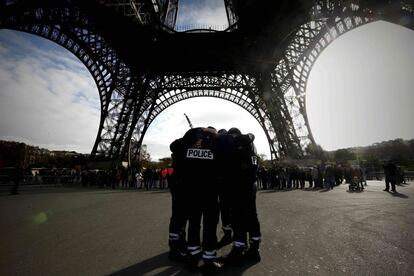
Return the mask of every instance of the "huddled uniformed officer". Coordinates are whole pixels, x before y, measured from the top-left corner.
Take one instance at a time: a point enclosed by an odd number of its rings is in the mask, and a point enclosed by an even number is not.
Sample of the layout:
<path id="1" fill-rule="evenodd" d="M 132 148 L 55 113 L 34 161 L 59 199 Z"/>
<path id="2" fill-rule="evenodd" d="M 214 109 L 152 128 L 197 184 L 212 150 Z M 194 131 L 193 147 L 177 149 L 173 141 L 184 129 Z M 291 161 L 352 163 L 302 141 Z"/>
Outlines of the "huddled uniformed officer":
<path id="1" fill-rule="evenodd" d="M 232 225 L 234 233 L 233 238 L 233 247 L 226 259 L 226 263 L 235 264 L 239 264 L 246 260 L 259 261 L 261 260 L 259 252 L 259 245 L 261 238 L 260 224 L 257 216 L 256 203 L 256 190 L 257 156 L 255 147 L 253 143 L 254 139 L 254 134 L 242 135 L 239 129 L 235 128 L 230 128 L 228 134 L 232 136 L 231 145 L 231 152 L 229 155 L 229 173 L 232 177 L 228 179 L 233 191 L 231 206 Z M 247 233 L 249 233 L 249 244 L 247 244 Z"/>
<path id="2" fill-rule="evenodd" d="M 216 170 L 215 155 L 213 151 L 214 141 L 217 134 L 216 130 L 211 127 L 206 128 L 194 128 L 187 131 L 183 138 L 176 157 L 181 162 L 179 172 L 185 191 L 185 202 L 188 218 L 188 238 L 187 242 L 188 264 L 190 269 L 194 270 L 198 267 L 198 263 L 201 257 L 203 259 L 204 269 L 217 271 L 222 268 L 222 264 L 218 262 L 216 250 L 217 246 L 217 239 L 216 232 L 219 216 L 218 193 Z M 200 239 L 200 230 L 201 218 L 203 223 L 202 245 Z"/>
<path id="3" fill-rule="evenodd" d="M 188 218 L 186 211 L 185 198 L 186 193 L 183 181 L 183 167 L 184 161 L 181 153 L 184 151 L 184 142 L 183 137 L 174 141 L 170 146 L 172 161 L 172 173 L 168 179 L 168 187 L 169 185 L 172 201 L 172 213 L 169 226 L 169 244 L 170 250 L 169 255 L 169 259 L 175 261 L 185 261 L 187 256 L 187 251 L 186 234 L 185 230 Z"/>
<path id="4" fill-rule="evenodd" d="M 226 245 L 231 243 L 233 241 L 232 236 L 231 213 L 231 199 L 233 191 L 232 192 L 231 187 L 229 184 L 229 180 L 231 177 L 230 172 L 228 166 L 230 159 L 229 157 L 231 153 L 231 143 L 233 136 L 229 135 L 225 129 L 218 130 L 218 134 L 214 143 L 215 147 L 217 170 L 217 178 L 219 189 L 219 201 L 220 213 L 222 228 L 224 234 L 218 243 L 218 249 Z"/>

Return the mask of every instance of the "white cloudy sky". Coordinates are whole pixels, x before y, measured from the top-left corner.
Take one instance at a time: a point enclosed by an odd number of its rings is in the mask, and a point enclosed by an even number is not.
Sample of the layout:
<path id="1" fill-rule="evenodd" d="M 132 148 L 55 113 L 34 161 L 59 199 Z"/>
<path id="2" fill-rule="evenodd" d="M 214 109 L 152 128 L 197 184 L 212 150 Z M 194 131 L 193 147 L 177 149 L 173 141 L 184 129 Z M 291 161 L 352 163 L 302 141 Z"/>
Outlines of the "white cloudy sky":
<path id="1" fill-rule="evenodd" d="M 90 152 L 98 129 L 100 115 L 99 98 L 95 84 L 91 76 L 84 66 L 77 59 L 64 49 L 46 40 L 30 35 L 7 30 L 0 30 L 0 139 L 20 141 L 51 149 L 74 150 L 81 152 Z"/>
<path id="2" fill-rule="evenodd" d="M 407 139 L 414 138 L 414 128 L 411 121 L 414 116 L 414 74 L 412 69 L 414 65 L 414 32 L 385 22 L 377 22 L 357 29 L 337 39 L 319 57 L 310 75 L 306 99 L 309 119 L 316 141 L 328 150 L 368 144 L 401 137 Z M 91 76 L 82 64 L 70 53 L 61 47 L 39 37 L 7 30 L 0 30 L 0 139 L 15 140 L 51 149 L 75 150 L 79 152 L 89 153 L 95 140 L 100 117 L 98 92 Z M 144 140 L 153 159 L 169 156 L 169 143 L 184 133 L 189 128 L 183 113 L 187 113 L 195 126 L 214 125 L 217 129 L 237 126 L 244 132 L 255 133 L 258 152 L 269 156 L 269 150 L 264 133 L 251 115 L 236 105 L 223 100 L 208 98 L 195 98 L 175 104 L 159 115 L 150 127 Z M 182 25 L 193 24 L 225 25 L 225 13 L 221 0 L 198 1 L 180 0 L 182 5 L 177 23 Z"/>

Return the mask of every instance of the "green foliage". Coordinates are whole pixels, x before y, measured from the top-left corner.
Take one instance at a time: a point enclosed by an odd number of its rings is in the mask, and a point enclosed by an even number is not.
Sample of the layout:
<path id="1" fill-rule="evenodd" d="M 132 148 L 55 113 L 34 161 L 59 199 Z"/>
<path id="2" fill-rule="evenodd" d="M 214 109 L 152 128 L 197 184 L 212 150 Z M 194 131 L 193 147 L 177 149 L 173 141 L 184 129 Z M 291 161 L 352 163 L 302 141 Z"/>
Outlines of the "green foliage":
<path id="1" fill-rule="evenodd" d="M 409 140 L 395 139 L 396 140 L 385 141 L 380 143 L 376 143 L 367 147 L 358 147 L 338 150 L 329 152 L 323 150 L 322 146 L 316 145 L 317 146 L 309 145 L 305 150 L 306 155 L 304 160 L 290 160 L 294 163 L 298 163 L 306 161 L 310 164 L 315 164 L 321 162 L 328 162 L 332 161 L 337 163 L 346 164 L 358 164 L 370 167 L 381 168 L 384 163 L 388 160 L 392 160 L 397 164 L 407 169 L 414 169 L 414 139 Z M 271 166 L 272 162 L 269 160 L 262 160 L 261 163 L 264 166 Z"/>
<path id="2" fill-rule="evenodd" d="M 258 162 L 259 166 L 262 166 L 267 167 L 265 163 L 266 161 L 265 157 L 267 156 L 264 154 L 258 154 Z"/>
<path id="3" fill-rule="evenodd" d="M 356 154 L 349 149 L 339 149 L 334 152 L 333 159 L 336 162 L 344 162 L 352 160 L 356 160 Z"/>
<path id="4" fill-rule="evenodd" d="M 166 168 L 170 166 L 172 163 L 172 158 L 170 157 L 166 157 L 159 159 L 160 164 L 161 162 L 162 168 Z"/>
<path id="5" fill-rule="evenodd" d="M 306 154 L 308 159 L 315 159 L 325 161 L 327 157 L 327 155 L 326 153 L 320 145 L 316 144 L 317 145 L 310 144 L 306 147 L 305 152 Z"/>
<path id="6" fill-rule="evenodd" d="M 8 166 L 13 167 L 21 166 L 24 167 L 49 167 L 72 168 L 77 165 L 85 166 L 88 160 L 88 156 L 74 152 L 62 151 L 51 151 L 37 147 L 27 145 L 22 143 L 7 141 L 0 141 L 0 167 Z"/>

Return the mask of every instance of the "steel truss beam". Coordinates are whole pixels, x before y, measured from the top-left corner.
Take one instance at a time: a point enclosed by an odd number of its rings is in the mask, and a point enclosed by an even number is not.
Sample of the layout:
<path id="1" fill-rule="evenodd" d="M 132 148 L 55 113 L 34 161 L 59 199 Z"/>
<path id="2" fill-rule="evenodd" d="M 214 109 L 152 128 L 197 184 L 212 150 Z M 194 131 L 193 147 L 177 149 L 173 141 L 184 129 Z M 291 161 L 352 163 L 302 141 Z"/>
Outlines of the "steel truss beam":
<path id="1" fill-rule="evenodd" d="M 224 1 L 226 12 L 228 23 L 229 26 L 234 26 L 238 21 L 237 12 L 236 14 L 235 9 L 233 5 L 234 0 L 224 0 Z"/>
<path id="2" fill-rule="evenodd" d="M 175 29 L 177 16 L 178 12 L 178 8 L 179 0 L 163 0 L 162 7 L 161 22 L 162 20 L 163 24 L 173 30 Z"/>
<path id="3" fill-rule="evenodd" d="M 309 75 L 315 61 L 322 51 L 335 39 L 343 34 L 360 26 L 378 20 L 384 20 L 396 23 L 414 29 L 414 17 L 413 2 L 403 1 L 395 1 L 391 4 L 378 4 L 364 5 L 363 1 L 358 1 L 358 5 L 353 1 L 316 1 L 315 5 L 310 14 L 311 21 L 300 26 L 287 41 L 289 41 L 281 55 L 276 56 L 277 64 L 270 74 L 271 85 L 273 110 L 278 108 L 281 112 L 279 119 L 275 117 L 274 126 L 283 122 L 279 129 L 285 130 L 286 139 L 291 148 L 287 150 L 289 156 L 297 156 L 307 152 L 309 145 L 315 145 L 306 111 L 306 102 L 305 94 Z M 276 132 L 269 132 L 273 135 L 271 140 L 283 141 L 282 134 Z M 386 5 L 392 5 L 392 10 Z M 276 111 L 270 114 L 277 115 Z"/>
<path id="4" fill-rule="evenodd" d="M 347 32 L 364 24 L 380 19 L 403 25 L 414 30 L 413 1 L 314 1 L 315 5 L 309 13 L 309 21 L 302 23 L 284 42 L 282 50 L 274 53 L 274 67 L 270 70 L 258 71 L 254 69 L 241 72 L 192 72 L 177 74 L 135 74 L 110 45 L 102 34 L 99 21 L 82 8 L 81 2 L 73 0 L 47 1 L 12 1 L 0 0 L 0 27 L 32 33 L 55 42 L 74 54 L 88 69 L 96 83 L 101 101 L 101 119 L 96 141 L 92 151 L 92 157 L 102 156 L 111 160 L 123 160 L 133 144 L 135 154 L 139 154 L 139 150 L 148 127 L 159 114 L 169 106 L 185 99 L 204 96 L 221 98 L 239 105 L 252 115 L 260 124 L 268 139 L 272 158 L 299 157 L 306 155 L 307 147 L 315 144 L 306 113 L 305 95 L 308 78 L 313 65 L 319 55 L 334 39 Z M 141 24 L 153 24 L 130 12 L 137 3 L 156 3 L 153 1 L 99 1 L 111 8 L 122 9 L 129 3 L 130 7 L 124 12 L 124 16 L 135 16 Z M 156 1 L 161 9 L 158 15 L 153 5 L 150 14 L 162 19 L 168 9 L 167 3 L 176 11 L 178 0 Z M 226 2 L 226 9 L 230 9 L 234 0 Z"/>
<path id="5" fill-rule="evenodd" d="M 213 97 L 223 99 L 237 104 L 251 114 L 258 122 L 267 135 L 268 132 L 267 128 L 270 126 L 269 113 L 258 92 L 256 81 L 253 77 L 243 74 L 232 74 L 226 73 L 204 74 L 200 74 L 187 76 L 183 75 L 172 75 L 157 77 L 157 85 L 153 85 L 153 89 L 154 101 L 143 108 L 145 109 L 143 119 L 137 125 L 134 139 L 140 145 L 148 127 L 159 114 L 168 107 L 183 100 L 196 97 Z M 270 150 L 274 156 L 279 156 L 278 151 L 271 142 L 270 145 Z"/>
<path id="6" fill-rule="evenodd" d="M 110 158 L 118 156 L 124 143 L 126 130 L 132 127 L 130 116 L 133 111 L 134 105 L 142 80 L 133 75 L 130 70 L 120 59 L 113 49 L 108 45 L 103 37 L 95 30 L 94 23 L 71 1 L 65 1 L 64 5 L 52 6 L 18 6 L 19 15 L 12 13 L 17 6 L 5 5 L 1 15 L 1 28 L 7 28 L 32 33 L 50 40 L 60 45 L 75 55 L 87 68 L 95 81 L 99 92 L 101 105 L 101 118 L 96 141 L 92 150 L 92 156 L 101 155 Z"/>
<path id="7" fill-rule="evenodd" d="M 161 6 L 158 0 L 98 0 L 99 3 L 110 8 L 112 8 L 119 12 L 126 17 L 130 17 L 136 20 L 143 25 L 148 25 L 154 23 L 159 23 L 161 15 Z"/>

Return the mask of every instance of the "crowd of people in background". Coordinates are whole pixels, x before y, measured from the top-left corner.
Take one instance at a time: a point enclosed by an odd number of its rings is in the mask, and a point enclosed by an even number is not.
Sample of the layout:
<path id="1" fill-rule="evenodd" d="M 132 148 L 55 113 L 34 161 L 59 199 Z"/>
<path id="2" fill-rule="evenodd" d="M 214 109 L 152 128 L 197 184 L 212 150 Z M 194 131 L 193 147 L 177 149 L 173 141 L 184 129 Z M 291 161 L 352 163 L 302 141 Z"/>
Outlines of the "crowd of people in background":
<path id="1" fill-rule="evenodd" d="M 382 170 L 373 172 L 362 166 L 356 165 L 348 165 L 330 163 L 311 166 L 283 165 L 276 165 L 268 167 L 260 166 L 257 173 L 257 188 L 264 190 L 273 189 L 280 190 L 303 189 L 332 189 L 342 183 L 351 184 L 356 181 L 362 190 L 366 184 L 366 179 L 388 180 L 389 184 L 392 185 L 391 181 L 398 185 L 406 182 L 404 169 L 399 166 L 389 167 L 388 163 L 383 166 Z M 85 187 L 91 186 L 108 187 L 113 189 L 122 188 L 131 188 L 147 190 L 162 189 L 169 189 L 169 179 L 173 172 L 173 168 L 169 166 L 164 168 L 144 168 L 140 170 L 133 168 L 130 169 L 122 167 L 110 170 L 100 170 L 96 169 L 86 170 L 64 169 L 24 170 L 20 170 L 19 175 L 15 173 L 9 173 L 13 179 L 19 179 L 20 184 L 74 184 L 79 183 Z M 10 178 L 6 181 L 15 181 Z"/>
<path id="2" fill-rule="evenodd" d="M 337 164 L 329 164 L 325 165 L 317 165 L 310 167 L 301 167 L 293 165 L 287 166 L 274 166 L 270 168 L 260 167 L 258 171 L 258 180 L 257 184 L 259 189 L 302 189 L 306 188 L 321 189 L 332 189 L 345 181 L 345 183 L 352 183 L 356 178 L 362 188 L 366 184 L 367 174 L 365 168 L 358 166 L 344 166 Z"/>
<path id="3" fill-rule="evenodd" d="M 174 170 L 170 167 L 162 169 L 157 169 L 147 168 L 142 171 L 135 169 L 129 169 L 121 167 L 113 170 L 96 170 L 82 171 L 81 176 L 83 186 L 97 186 L 110 187 L 114 189 L 119 188 L 132 188 L 149 190 L 158 189 L 168 189 L 168 181 Z"/>
<path id="4" fill-rule="evenodd" d="M 283 190 L 300 189 L 331 189 L 343 183 L 353 185 L 357 185 L 362 191 L 367 184 L 367 179 L 382 179 L 381 174 L 368 171 L 365 167 L 357 165 L 345 165 L 330 163 L 306 167 L 302 167 L 294 165 L 288 165 L 284 166 L 276 165 L 269 168 L 263 167 L 259 167 L 257 175 L 257 187 L 264 190 L 271 189 Z M 390 165 L 390 162 L 383 167 L 385 181 L 389 181 L 389 183 L 401 184 L 406 182 L 404 171 L 400 166 Z"/>

